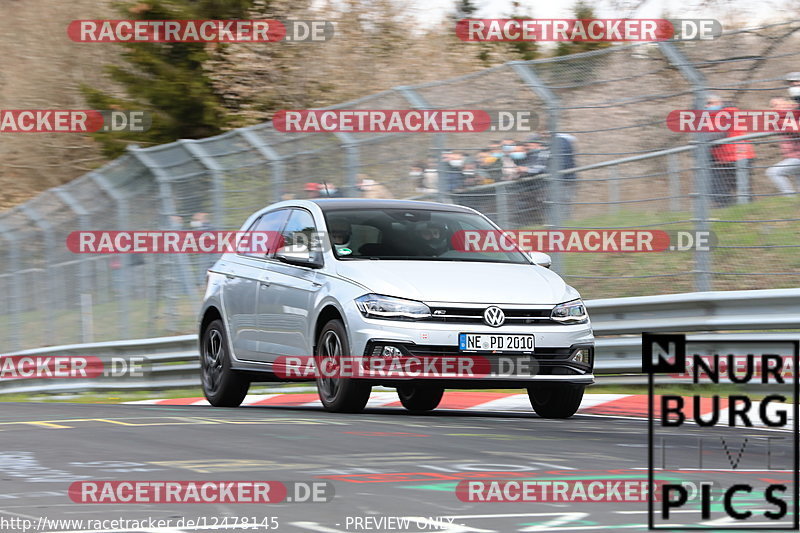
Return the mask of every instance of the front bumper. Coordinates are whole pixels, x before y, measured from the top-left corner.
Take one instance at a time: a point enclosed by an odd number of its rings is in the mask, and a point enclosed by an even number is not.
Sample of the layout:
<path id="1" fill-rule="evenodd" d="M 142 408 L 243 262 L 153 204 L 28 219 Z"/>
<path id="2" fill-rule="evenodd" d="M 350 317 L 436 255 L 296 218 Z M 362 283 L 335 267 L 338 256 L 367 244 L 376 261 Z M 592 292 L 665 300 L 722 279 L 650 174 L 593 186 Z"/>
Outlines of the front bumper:
<path id="1" fill-rule="evenodd" d="M 590 323 L 569 325 L 550 323 L 522 325 L 506 325 L 496 328 L 481 324 L 451 324 L 421 321 L 397 321 L 366 318 L 355 309 L 347 318 L 352 356 L 370 359 L 378 346 L 394 346 L 402 352 L 399 358 L 428 358 L 443 357 L 449 360 L 471 358 L 477 361 L 478 372 L 445 372 L 439 367 L 436 372 L 400 379 L 388 379 L 386 373 L 377 372 L 374 376 L 376 382 L 388 384 L 416 379 L 446 382 L 448 387 L 477 388 L 484 386 L 506 386 L 512 388 L 523 387 L 532 382 L 557 382 L 579 384 L 593 384 L 594 340 Z M 535 347 L 532 353 L 472 353 L 459 351 L 459 333 L 498 334 L 533 334 Z M 573 355 L 580 349 L 590 352 L 590 363 L 586 364 L 573 360 Z"/>

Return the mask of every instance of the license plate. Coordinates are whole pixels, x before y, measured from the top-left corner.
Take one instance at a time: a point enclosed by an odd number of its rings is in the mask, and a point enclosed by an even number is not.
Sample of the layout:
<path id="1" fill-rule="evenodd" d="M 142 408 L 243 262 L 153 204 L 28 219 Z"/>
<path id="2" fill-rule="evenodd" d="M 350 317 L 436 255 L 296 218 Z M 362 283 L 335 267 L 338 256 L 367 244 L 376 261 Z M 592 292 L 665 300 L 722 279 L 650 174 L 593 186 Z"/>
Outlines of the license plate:
<path id="1" fill-rule="evenodd" d="M 492 352 L 496 351 L 509 352 L 534 352 L 534 335 L 530 334 L 479 334 L 461 333 L 459 336 L 459 347 L 460 351 L 482 352 Z"/>

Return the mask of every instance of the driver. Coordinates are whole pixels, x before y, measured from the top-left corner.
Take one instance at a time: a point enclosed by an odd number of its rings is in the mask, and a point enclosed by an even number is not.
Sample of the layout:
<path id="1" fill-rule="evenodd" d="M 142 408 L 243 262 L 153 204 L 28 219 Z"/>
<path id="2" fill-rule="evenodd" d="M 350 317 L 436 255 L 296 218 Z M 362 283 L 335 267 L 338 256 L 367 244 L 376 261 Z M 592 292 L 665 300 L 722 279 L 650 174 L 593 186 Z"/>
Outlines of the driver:
<path id="1" fill-rule="evenodd" d="M 446 228 L 441 224 L 430 222 L 422 222 L 417 228 L 417 233 L 421 241 L 424 253 L 431 255 L 438 255 L 444 252 L 448 249 L 448 242 L 446 234 Z"/>
<path id="2" fill-rule="evenodd" d="M 331 240 L 337 251 L 344 249 L 347 249 L 351 239 L 352 231 L 351 225 L 347 220 L 340 218 L 332 218 L 329 222 L 329 232 Z"/>

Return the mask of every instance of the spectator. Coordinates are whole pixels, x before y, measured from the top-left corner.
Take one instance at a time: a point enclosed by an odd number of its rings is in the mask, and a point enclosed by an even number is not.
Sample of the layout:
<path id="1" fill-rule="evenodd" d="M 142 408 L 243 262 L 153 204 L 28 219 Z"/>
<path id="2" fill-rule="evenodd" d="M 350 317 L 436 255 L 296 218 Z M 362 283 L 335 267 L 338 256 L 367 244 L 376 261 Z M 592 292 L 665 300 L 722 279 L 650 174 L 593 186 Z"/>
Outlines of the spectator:
<path id="1" fill-rule="evenodd" d="M 723 207 L 732 203 L 732 193 L 735 183 L 735 160 L 725 157 L 725 151 L 721 150 L 723 145 L 712 145 L 710 150 L 711 160 L 711 172 L 710 195 L 714 207 Z M 709 95 L 704 109 L 711 111 L 721 111 L 724 107 L 724 103 L 718 95 Z M 725 138 L 728 133 L 721 131 L 719 132 L 710 132 L 704 135 L 704 140 L 713 141 Z"/>
<path id="2" fill-rule="evenodd" d="M 420 193 L 430 194 L 436 192 L 436 175 L 435 170 L 431 171 L 427 166 L 426 162 L 419 161 L 410 166 L 409 177 L 415 184 L 415 190 Z"/>
<path id="3" fill-rule="evenodd" d="M 547 169 L 549 151 L 543 146 L 539 135 L 533 135 L 527 139 L 525 144 L 518 147 L 511 155 L 518 167 L 518 175 L 520 182 L 514 185 L 513 191 L 516 203 L 515 210 L 518 219 L 516 225 L 521 226 L 527 224 L 538 224 L 544 222 L 546 210 L 547 182 L 542 178 Z"/>
<path id="4" fill-rule="evenodd" d="M 735 197 L 736 185 L 737 161 L 741 160 L 746 174 L 745 183 L 750 184 L 749 170 L 755 157 L 755 153 L 751 144 L 741 141 L 727 144 L 712 145 L 711 149 L 712 165 L 712 199 L 717 207 L 733 204 Z M 732 112 L 739 111 L 736 107 L 731 105 L 725 106 L 721 98 L 715 95 L 710 95 L 707 101 L 706 109 L 715 110 L 722 110 Z M 716 138 L 734 137 L 747 134 L 747 129 L 731 129 L 727 134 L 713 135 Z M 750 191 L 742 191 L 749 199 Z"/>
<path id="5" fill-rule="evenodd" d="M 321 189 L 322 191 L 322 184 L 314 182 L 309 182 L 304 185 L 304 190 L 306 194 L 306 198 L 310 199 L 314 198 L 318 198 L 322 196 Z"/>
<path id="6" fill-rule="evenodd" d="M 478 181 L 482 184 L 493 183 L 502 179 L 502 152 L 494 151 L 485 151 L 477 153 L 476 169 L 476 173 L 478 177 Z"/>
<path id="7" fill-rule="evenodd" d="M 443 152 L 442 157 L 444 165 L 444 181 L 441 185 L 443 186 L 445 192 L 452 192 L 463 188 L 464 184 L 464 176 L 463 172 L 464 160 L 464 155 L 459 152 Z"/>
<path id="8" fill-rule="evenodd" d="M 795 192 L 795 188 L 790 178 L 796 178 L 800 173 L 800 134 L 796 133 L 788 133 L 783 136 L 780 144 L 780 148 L 784 159 L 766 170 L 766 174 L 780 192 L 785 196 L 792 196 Z M 797 106 L 793 100 L 782 98 L 776 98 L 771 101 L 771 108 L 778 111 L 793 111 Z"/>
<path id="9" fill-rule="evenodd" d="M 328 184 L 326 181 L 321 184 L 320 193 L 322 197 L 336 198 L 341 197 L 341 193 L 337 187 L 332 184 Z"/>
<path id="10" fill-rule="evenodd" d="M 537 176 L 543 174 L 547 169 L 549 157 L 549 152 L 542 143 L 542 139 L 540 135 L 533 135 L 528 138 L 523 146 L 518 147 L 518 151 L 512 152 L 512 156 L 518 153 L 524 154 L 524 157 L 516 156 L 515 161 L 519 169 L 520 177 L 528 177 Z"/>
<path id="11" fill-rule="evenodd" d="M 210 231 L 212 227 L 209 221 L 209 214 L 205 212 L 198 212 L 193 215 L 189 225 L 192 230 L 201 231 Z"/>
<path id="12" fill-rule="evenodd" d="M 359 174 L 359 183 L 358 188 L 361 192 L 361 196 L 364 198 L 375 199 L 388 199 L 393 198 L 392 193 L 383 185 L 369 178 L 364 174 Z"/>
<path id="13" fill-rule="evenodd" d="M 502 142 L 501 146 L 502 181 L 516 180 L 519 174 L 518 166 L 510 154 L 518 150 L 517 149 L 516 142 L 510 139 L 507 139 Z"/>

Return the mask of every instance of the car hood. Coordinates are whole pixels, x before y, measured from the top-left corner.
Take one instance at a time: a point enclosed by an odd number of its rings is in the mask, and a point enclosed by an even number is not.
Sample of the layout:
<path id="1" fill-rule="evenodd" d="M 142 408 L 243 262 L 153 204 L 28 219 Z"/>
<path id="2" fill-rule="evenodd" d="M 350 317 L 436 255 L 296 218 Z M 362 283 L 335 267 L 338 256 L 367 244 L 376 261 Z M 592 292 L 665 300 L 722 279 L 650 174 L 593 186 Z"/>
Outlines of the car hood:
<path id="1" fill-rule="evenodd" d="M 565 283 L 557 274 L 543 267 L 524 264 L 441 261 L 362 260 L 358 261 L 339 261 L 336 272 L 343 277 L 368 288 L 373 293 L 430 302 L 448 302 L 494 304 L 556 304 L 580 297 L 576 291 Z"/>

